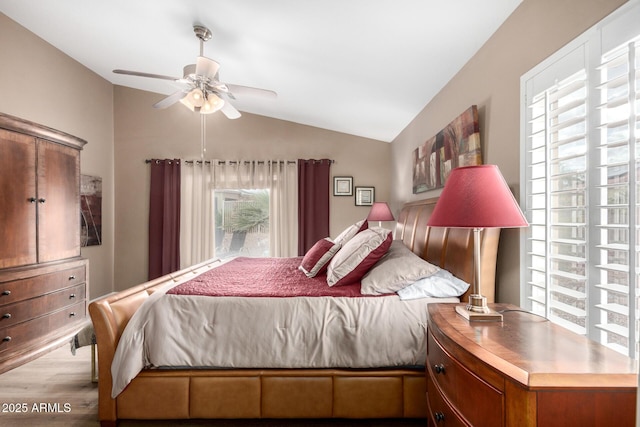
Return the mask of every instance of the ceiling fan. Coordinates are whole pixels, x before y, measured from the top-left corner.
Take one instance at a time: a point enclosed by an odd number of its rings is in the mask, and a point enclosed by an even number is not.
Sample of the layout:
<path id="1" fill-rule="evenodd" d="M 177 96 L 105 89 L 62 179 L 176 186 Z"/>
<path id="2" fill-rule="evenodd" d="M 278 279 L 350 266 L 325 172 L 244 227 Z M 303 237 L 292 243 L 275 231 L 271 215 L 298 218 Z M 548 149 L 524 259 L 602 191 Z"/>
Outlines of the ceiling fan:
<path id="1" fill-rule="evenodd" d="M 154 108 L 166 108 L 179 101 L 185 105 L 193 111 L 203 114 L 209 114 L 219 110 L 230 119 L 235 119 L 241 116 L 240 112 L 231 104 L 230 100 L 235 100 L 237 96 L 251 96 L 267 98 L 274 98 L 278 95 L 274 91 L 220 82 L 218 71 L 220 67 L 219 63 L 203 55 L 203 47 L 205 42 L 211 39 L 212 35 L 211 31 L 203 26 L 195 25 L 193 29 L 196 36 L 200 41 L 200 54 L 197 58 L 196 63 L 187 65 L 183 69 L 183 77 L 179 78 L 170 76 L 118 69 L 113 70 L 114 73 L 174 81 L 181 89 L 153 105 Z"/>

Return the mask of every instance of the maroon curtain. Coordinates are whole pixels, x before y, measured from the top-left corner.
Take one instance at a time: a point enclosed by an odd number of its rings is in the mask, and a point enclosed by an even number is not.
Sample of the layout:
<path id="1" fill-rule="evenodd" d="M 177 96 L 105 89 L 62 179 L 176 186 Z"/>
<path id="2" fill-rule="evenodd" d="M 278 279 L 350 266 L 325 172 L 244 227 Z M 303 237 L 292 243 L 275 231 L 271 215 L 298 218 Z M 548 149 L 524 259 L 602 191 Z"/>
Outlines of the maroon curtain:
<path id="1" fill-rule="evenodd" d="M 149 257 L 148 280 L 179 270 L 180 265 L 179 252 L 180 206 L 180 161 L 176 159 L 167 159 L 163 160 L 151 159 L 151 172 L 149 218 Z"/>
<path id="2" fill-rule="evenodd" d="M 330 170 L 331 160 L 327 159 L 317 160 L 310 160 L 298 159 L 298 255 L 304 255 L 318 240 L 329 236 L 329 215 Z"/>

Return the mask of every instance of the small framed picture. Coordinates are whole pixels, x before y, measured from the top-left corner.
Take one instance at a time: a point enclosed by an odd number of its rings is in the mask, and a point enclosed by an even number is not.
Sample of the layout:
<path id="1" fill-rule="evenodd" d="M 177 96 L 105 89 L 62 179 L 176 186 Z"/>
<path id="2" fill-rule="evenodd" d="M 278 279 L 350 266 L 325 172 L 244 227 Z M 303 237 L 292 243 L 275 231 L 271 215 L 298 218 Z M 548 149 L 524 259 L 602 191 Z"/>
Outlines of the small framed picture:
<path id="1" fill-rule="evenodd" d="M 375 198 L 375 191 L 374 187 L 355 187 L 355 206 L 370 206 L 374 204 Z"/>
<path id="2" fill-rule="evenodd" d="M 333 195 L 336 196 L 353 196 L 353 177 L 347 176 L 334 176 Z"/>

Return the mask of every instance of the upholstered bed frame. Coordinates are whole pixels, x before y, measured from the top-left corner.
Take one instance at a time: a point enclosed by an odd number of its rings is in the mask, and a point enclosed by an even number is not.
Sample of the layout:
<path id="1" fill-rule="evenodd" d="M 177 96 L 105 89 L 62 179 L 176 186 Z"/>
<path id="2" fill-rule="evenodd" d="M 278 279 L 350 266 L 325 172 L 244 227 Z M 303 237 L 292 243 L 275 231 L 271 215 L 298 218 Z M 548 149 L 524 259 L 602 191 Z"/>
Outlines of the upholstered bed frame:
<path id="1" fill-rule="evenodd" d="M 184 282 L 196 274 L 214 267 L 216 263 L 212 261 L 200 264 L 111 295 L 91 303 L 89 309 L 97 338 L 99 377 L 99 419 L 103 425 L 115 425 L 119 419 L 300 418 L 426 418 L 426 381 L 423 369 L 265 369 L 208 370 L 201 369 L 145 370 L 140 373 L 115 400 L 110 397 L 112 382 L 110 369 L 119 338 L 131 316 L 155 288 L 171 281 Z M 427 220 L 435 205 L 436 198 L 406 204 L 399 215 L 395 235 L 417 254 L 431 262 L 447 269 L 460 278 L 469 282 L 473 281 L 473 230 L 426 227 Z M 494 301 L 496 259 L 499 234 L 499 229 L 486 229 L 482 236 L 482 291 L 489 301 Z"/>

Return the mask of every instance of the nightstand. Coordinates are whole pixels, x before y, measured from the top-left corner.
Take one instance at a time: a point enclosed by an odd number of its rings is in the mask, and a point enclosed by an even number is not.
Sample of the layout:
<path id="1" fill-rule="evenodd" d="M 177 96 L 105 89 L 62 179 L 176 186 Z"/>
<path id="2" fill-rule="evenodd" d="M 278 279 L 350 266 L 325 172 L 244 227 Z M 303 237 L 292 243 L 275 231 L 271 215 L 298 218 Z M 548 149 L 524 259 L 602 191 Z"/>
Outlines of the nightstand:
<path id="1" fill-rule="evenodd" d="M 635 422 L 637 378 L 636 363 L 631 359 L 584 337 L 573 333 L 538 316 L 521 311 L 518 307 L 504 304 L 490 304 L 491 308 L 504 314 L 503 322 L 470 322 L 455 313 L 455 304 L 428 304 L 427 395 L 429 410 L 429 426 L 485 426 L 489 427 L 564 426 L 633 426 Z"/>

